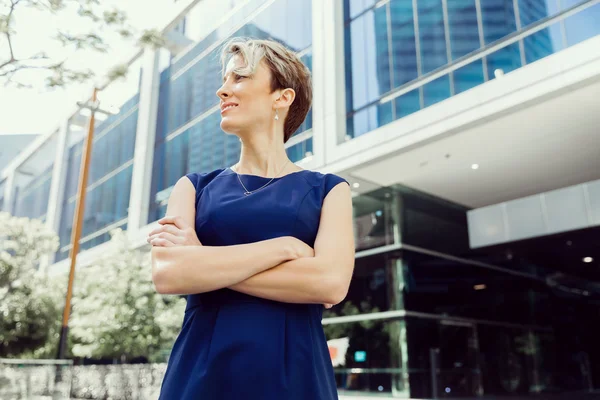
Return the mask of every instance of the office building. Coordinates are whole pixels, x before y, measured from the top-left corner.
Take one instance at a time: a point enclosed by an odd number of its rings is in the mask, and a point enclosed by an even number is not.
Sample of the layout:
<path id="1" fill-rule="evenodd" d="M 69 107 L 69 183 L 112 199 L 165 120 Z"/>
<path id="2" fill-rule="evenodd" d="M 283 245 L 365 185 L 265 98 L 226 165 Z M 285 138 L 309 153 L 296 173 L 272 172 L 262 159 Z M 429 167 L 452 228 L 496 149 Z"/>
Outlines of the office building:
<path id="1" fill-rule="evenodd" d="M 165 210 L 171 188 L 183 174 L 233 166 L 240 152 L 239 140 L 220 131 L 217 92 L 221 80 L 217 54 L 220 45 L 231 35 L 278 39 L 299 53 L 313 73 L 314 102 L 306 121 L 287 145 L 288 156 L 301 167 L 342 175 L 352 184 L 355 217 L 356 271 L 346 301 L 325 312 L 324 328 L 331 341 L 339 393 L 396 398 L 472 398 L 484 396 L 534 397 L 540 393 L 554 393 L 568 398 L 600 389 L 600 246 L 600 0 L 199 0 L 174 3 L 180 11 L 165 32 L 166 48 L 146 51 L 131 64 L 126 95 L 118 102 L 119 112 L 97 123 L 91 165 L 79 261 L 82 265 L 107 250 L 110 229 L 122 227 L 139 247 Z M 1 173 L 0 190 L 4 211 L 43 219 L 60 234 L 61 248 L 43 269 L 66 272 L 85 120 L 77 113 L 20 153 Z"/>

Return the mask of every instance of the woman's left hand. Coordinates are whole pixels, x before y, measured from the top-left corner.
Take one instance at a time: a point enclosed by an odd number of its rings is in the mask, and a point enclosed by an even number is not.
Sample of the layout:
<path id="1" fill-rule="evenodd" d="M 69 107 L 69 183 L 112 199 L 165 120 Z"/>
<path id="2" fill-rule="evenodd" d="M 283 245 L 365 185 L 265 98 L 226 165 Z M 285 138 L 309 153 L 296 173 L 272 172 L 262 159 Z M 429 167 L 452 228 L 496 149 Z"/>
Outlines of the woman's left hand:
<path id="1" fill-rule="evenodd" d="M 166 216 L 157 222 L 162 225 L 150 232 L 147 238 L 147 242 L 153 246 L 171 247 L 176 246 L 195 246 L 202 245 L 198 238 L 194 229 L 186 224 L 181 217 Z"/>

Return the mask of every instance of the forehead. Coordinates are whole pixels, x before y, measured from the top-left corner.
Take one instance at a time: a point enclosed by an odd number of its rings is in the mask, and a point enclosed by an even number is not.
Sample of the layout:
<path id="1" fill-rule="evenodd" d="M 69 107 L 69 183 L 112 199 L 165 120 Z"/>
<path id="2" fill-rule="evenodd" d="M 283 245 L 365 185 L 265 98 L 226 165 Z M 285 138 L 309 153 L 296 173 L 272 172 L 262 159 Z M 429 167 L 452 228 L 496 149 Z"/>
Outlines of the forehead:
<path id="1" fill-rule="evenodd" d="M 246 64 L 245 63 L 240 55 L 235 55 L 229 59 L 225 68 L 224 75 L 226 75 L 230 73 L 233 69 L 238 67 L 242 67 Z"/>
<path id="2" fill-rule="evenodd" d="M 236 56 L 231 57 L 227 63 L 225 69 L 223 73 L 223 80 L 231 73 L 233 69 L 243 67 L 247 64 L 242 57 L 238 55 L 234 55 Z M 255 77 L 259 77 L 266 74 L 269 75 L 269 70 L 266 65 L 264 60 L 261 60 L 256 67 L 253 74 L 251 74 Z"/>

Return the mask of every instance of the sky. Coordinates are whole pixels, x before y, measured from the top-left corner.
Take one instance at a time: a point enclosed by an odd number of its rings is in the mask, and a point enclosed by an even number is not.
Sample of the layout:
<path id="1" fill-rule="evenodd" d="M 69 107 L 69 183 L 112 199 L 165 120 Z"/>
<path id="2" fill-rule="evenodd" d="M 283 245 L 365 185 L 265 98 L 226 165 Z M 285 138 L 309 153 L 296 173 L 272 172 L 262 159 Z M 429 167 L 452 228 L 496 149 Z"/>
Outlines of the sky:
<path id="1" fill-rule="evenodd" d="M 91 95 L 92 83 L 60 89 L 49 90 L 44 87 L 42 74 L 38 71 L 32 70 L 20 79 L 37 87 L 33 89 L 22 89 L 0 86 L 0 134 L 17 134 L 38 133 L 43 134 L 57 129 L 62 121 L 75 109 L 77 102 L 84 100 Z M 70 63 L 86 68 L 92 68 L 100 77 L 116 64 L 127 61 L 135 54 L 136 48 L 132 43 L 121 40 L 116 36 L 108 42 L 112 50 L 106 54 L 89 51 L 66 51 L 49 37 L 56 34 L 58 26 L 61 30 L 78 31 L 86 31 L 86 20 L 68 12 L 52 17 L 46 12 L 26 8 L 15 11 L 15 32 L 13 46 L 17 56 L 33 54 L 42 50 L 62 58 L 68 58 Z M 175 0 L 103 0 L 103 4 L 116 6 L 127 13 L 130 24 L 139 29 L 161 27 L 171 15 L 169 8 L 173 6 Z M 3 39 L 0 43 L 0 60 L 7 60 L 8 50 L 7 43 Z M 132 86 L 123 83 L 114 86 Z M 135 81 L 135 76 L 126 81 Z M 117 87 L 112 92 L 121 90 Z"/>

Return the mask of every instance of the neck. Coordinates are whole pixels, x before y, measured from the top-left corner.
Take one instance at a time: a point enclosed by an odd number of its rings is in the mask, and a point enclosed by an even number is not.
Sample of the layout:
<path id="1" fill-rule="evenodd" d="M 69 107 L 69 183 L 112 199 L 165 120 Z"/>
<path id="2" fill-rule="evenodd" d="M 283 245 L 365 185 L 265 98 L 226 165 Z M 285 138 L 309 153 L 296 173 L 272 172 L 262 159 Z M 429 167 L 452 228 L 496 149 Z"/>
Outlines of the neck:
<path id="1" fill-rule="evenodd" d="M 290 164 L 289 159 L 285 151 L 285 147 L 280 135 L 251 135 L 241 139 L 242 143 L 240 159 L 235 167 L 236 173 L 257 175 L 265 177 L 275 177 L 284 173 L 290 168 Z"/>

